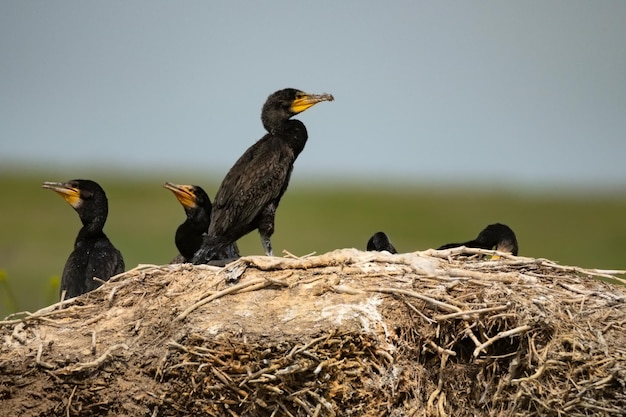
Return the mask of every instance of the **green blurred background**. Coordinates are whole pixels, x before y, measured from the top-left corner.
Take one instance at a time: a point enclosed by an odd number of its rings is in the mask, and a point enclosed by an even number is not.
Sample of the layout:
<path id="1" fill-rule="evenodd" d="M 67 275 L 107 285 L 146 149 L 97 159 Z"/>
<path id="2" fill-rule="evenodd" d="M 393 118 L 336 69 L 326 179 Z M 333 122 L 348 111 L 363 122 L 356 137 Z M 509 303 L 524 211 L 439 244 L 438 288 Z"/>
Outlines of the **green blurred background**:
<path id="1" fill-rule="evenodd" d="M 295 168 L 293 180 L 279 208 L 273 244 L 277 256 L 285 249 L 299 255 L 345 247 L 363 248 L 372 233 L 384 229 L 400 251 L 419 250 L 473 238 L 488 224 L 502 221 L 517 231 L 522 255 L 548 258 L 567 264 L 603 268 L 625 268 L 626 144 L 626 55 L 619 39 L 626 39 L 626 2 L 596 3 L 577 1 L 541 3 L 541 9 L 531 2 L 399 2 L 394 8 L 382 1 L 334 2 L 221 2 L 157 2 L 66 2 L 0 1 L 0 183 L 0 317 L 18 310 L 35 310 L 57 300 L 59 278 L 81 224 L 75 211 L 53 192 L 39 188 L 42 182 L 86 178 L 98 181 L 110 196 L 110 217 L 105 231 L 124 255 L 128 269 L 140 263 L 166 264 L 176 253 L 173 236 L 185 213 L 172 194 L 161 186 L 166 181 L 203 185 L 211 196 L 228 169 L 247 148 L 264 134 L 259 116 L 265 98 L 278 88 L 295 87 L 316 93 L 329 92 L 337 98 L 301 115 L 311 137 Z M 257 233 L 238 242 L 243 254 L 262 254 Z"/>
<path id="2" fill-rule="evenodd" d="M 351 184 L 328 180 L 316 184 L 293 180 L 278 209 L 273 243 L 276 256 L 285 249 L 299 256 L 314 252 L 319 254 L 338 248 L 354 247 L 364 249 L 368 238 L 379 229 L 387 232 L 398 250 L 404 252 L 433 248 L 448 242 L 472 239 L 487 224 L 497 222 L 507 223 L 517 233 L 521 255 L 548 258 L 564 264 L 607 269 L 625 269 L 626 233 L 626 192 L 582 190 L 576 192 L 551 189 L 538 190 L 506 187 L 402 186 L 397 183 Z M 3 193 L 0 211 L 0 317 L 19 311 L 33 311 L 57 301 L 60 276 L 81 222 L 74 210 L 55 193 L 40 187 L 42 181 L 63 181 L 71 179 L 66 173 L 50 170 L 23 172 L 8 170 L 0 173 L 0 183 Z M 101 184 L 109 197 L 109 218 L 104 231 L 124 255 L 127 269 L 143 264 L 167 264 L 177 253 L 173 240 L 175 229 L 184 219 L 184 211 L 171 192 L 161 187 L 164 181 L 201 184 L 212 197 L 215 193 L 219 176 L 195 173 L 157 173 L 140 175 L 124 172 L 115 174 L 92 174 L 88 176 Z M 242 254 L 263 254 L 258 235 L 255 231 L 238 242 Z"/>

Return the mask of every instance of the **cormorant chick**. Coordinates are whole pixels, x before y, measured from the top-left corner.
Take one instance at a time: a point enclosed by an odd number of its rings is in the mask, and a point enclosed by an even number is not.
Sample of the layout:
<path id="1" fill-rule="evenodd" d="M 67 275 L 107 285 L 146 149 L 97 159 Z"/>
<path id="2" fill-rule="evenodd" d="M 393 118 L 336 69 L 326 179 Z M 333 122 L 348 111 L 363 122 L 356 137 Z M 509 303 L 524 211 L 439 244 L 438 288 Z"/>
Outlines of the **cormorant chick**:
<path id="1" fill-rule="evenodd" d="M 193 264 L 202 264 L 216 258 L 223 249 L 251 231 L 258 229 L 266 256 L 272 256 L 271 237 L 274 231 L 274 219 L 276 210 L 283 195 L 287 188 L 293 168 L 294 162 L 305 146 L 308 136 L 305 126 L 301 121 L 290 119 L 295 115 L 304 111 L 320 102 L 335 100 L 331 94 L 312 95 L 290 88 L 275 92 L 269 96 L 262 109 L 261 120 L 268 133 L 244 152 L 226 175 L 215 197 L 210 225 L 201 247 L 193 257 Z"/>
<path id="2" fill-rule="evenodd" d="M 476 239 L 461 243 L 452 243 L 446 244 L 438 248 L 440 250 L 463 246 L 472 248 L 491 249 L 495 248 L 498 251 L 511 253 L 512 255 L 517 256 L 518 252 L 518 245 L 516 236 L 512 229 L 506 225 L 498 223 L 489 225 L 481 231 Z"/>
<path id="3" fill-rule="evenodd" d="M 392 254 L 396 254 L 397 251 L 391 242 L 388 236 L 383 232 L 377 232 L 368 240 L 367 245 L 367 251 L 386 251 Z"/>
<path id="4" fill-rule="evenodd" d="M 66 262 L 62 275 L 60 291 L 62 297 L 65 290 L 65 298 L 72 298 L 90 291 L 102 285 L 92 278 L 96 277 L 105 281 L 111 277 L 123 272 L 125 268 L 123 258 L 119 250 L 114 247 L 103 231 L 108 213 L 108 202 L 104 190 L 94 181 L 76 179 L 66 183 L 44 182 L 41 187 L 53 190 L 63 197 L 77 212 L 83 225 L 76 238 L 73 251 Z"/>
<path id="5" fill-rule="evenodd" d="M 200 247 L 202 243 L 202 237 L 209 227 L 211 217 L 212 207 L 211 201 L 208 195 L 200 186 L 192 185 L 180 185 L 166 182 L 163 187 L 172 191 L 185 210 L 186 215 L 186 219 L 177 229 L 175 235 L 175 243 L 180 255 L 175 258 L 171 263 L 181 263 L 190 262 L 194 254 Z M 236 244 L 232 244 L 227 247 L 220 259 L 239 258 L 239 253 Z"/>

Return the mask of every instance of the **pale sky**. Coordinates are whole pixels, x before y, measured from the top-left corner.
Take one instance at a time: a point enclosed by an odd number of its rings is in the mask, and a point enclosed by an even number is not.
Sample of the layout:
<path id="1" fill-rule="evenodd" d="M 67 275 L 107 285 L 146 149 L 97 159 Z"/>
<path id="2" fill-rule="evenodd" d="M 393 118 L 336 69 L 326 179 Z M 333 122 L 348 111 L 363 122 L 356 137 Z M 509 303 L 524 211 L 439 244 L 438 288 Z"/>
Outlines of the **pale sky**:
<path id="1" fill-rule="evenodd" d="M 626 187 L 626 2 L 608 1 L 441 2 L 325 1 L 306 2 L 158 1 L 1 1 L 0 13 L 0 165 L 12 161 L 64 167 L 69 178 L 85 177 L 93 169 L 173 170 L 206 171 L 222 177 L 243 151 L 264 135 L 259 112 L 269 93 L 289 86 L 313 93 L 331 92 L 337 101 L 320 104 L 296 117 L 307 125 L 310 140 L 296 163 L 293 180 L 326 179 L 345 175 L 355 178 L 422 183 L 437 182 L 521 183 L 528 185 L 608 185 Z"/>

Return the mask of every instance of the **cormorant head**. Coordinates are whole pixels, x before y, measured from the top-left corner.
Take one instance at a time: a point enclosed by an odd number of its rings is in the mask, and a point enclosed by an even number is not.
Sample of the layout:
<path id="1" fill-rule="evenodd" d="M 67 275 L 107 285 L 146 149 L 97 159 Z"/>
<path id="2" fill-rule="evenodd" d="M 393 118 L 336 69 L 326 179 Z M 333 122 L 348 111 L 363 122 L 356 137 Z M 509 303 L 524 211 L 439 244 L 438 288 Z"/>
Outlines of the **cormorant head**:
<path id="1" fill-rule="evenodd" d="M 291 88 L 287 88 L 275 92 L 270 95 L 263 106 L 261 117 L 263 125 L 268 132 L 272 133 L 278 128 L 287 120 L 295 115 L 304 111 L 316 104 L 323 101 L 333 101 L 334 97 L 329 94 L 309 94 L 299 90 Z"/>
<path id="2" fill-rule="evenodd" d="M 102 224 L 108 215 L 108 201 L 105 193 L 99 184 L 90 180 L 76 179 L 64 183 L 58 182 L 43 182 L 42 188 L 50 189 L 56 192 L 66 200 L 78 213 L 83 224 L 88 224 L 98 217 L 102 217 Z"/>
<path id="3" fill-rule="evenodd" d="M 184 208 L 188 217 L 194 213 L 204 209 L 209 216 L 212 209 L 212 205 L 209 197 L 205 191 L 200 186 L 192 185 L 180 185 L 168 182 L 167 181 L 163 187 L 173 192 L 178 200 Z"/>
<path id="4" fill-rule="evenodd" d="M 499 251 L 503 252 L 507 252 L 517 256 L 518 252 L 518 245 L 516 236 L 512 229 L 506 225 L 498 223 L 489 225 L 481 231 L 476 240 L 478 242 L 484 245 L 485 248 L 494 248 Z"/>
<path id="5" fill-rule="evenodd" d="M 387 251 L 392 254 L 396 254 L 397 252 L 395 248 L 390 241 L 387 235 L 383 232 L 377 232 L 371 237 L 367 243 L 367 251 Z"/>

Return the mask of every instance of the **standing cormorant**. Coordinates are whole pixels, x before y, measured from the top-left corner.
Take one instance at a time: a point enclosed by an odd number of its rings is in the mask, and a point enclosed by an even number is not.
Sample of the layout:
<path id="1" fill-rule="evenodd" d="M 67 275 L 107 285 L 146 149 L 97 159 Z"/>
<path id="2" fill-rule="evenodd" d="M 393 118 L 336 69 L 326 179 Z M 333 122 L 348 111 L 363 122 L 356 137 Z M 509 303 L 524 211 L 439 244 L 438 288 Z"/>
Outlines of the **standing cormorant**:
<path id="1" fill-rule="evenodd" d="M 494 249 L 498 251 L 510 253 L 516 257 L 518 253 L 518 245 L 516 236 L 512 229 L 506 225 L 498 223 L 491 224 L 481 231 L 476 239 L 461 243 L 449 243 L 437 248 L 440 250 L 463 246 L 467 247 L 485 249 Z"/>
<path id="2" fill-rule="evenodd" d="M 367 251 L 386 251 L 392 254 L 396 254 L 397 251 L 391 242 L 388 236 L 383 232 L 377 232 L 368 240 L 367 245 Z"/>
<path id="3" fill-rule="evenodd" d="M 194 254 L 200 247 L 202 243 L 202 237 L 209 227 L 211 217 L 212 207 L 211 201 L 208 195 L 200 186 L 194 185 L 182 185 L 166 182 L 163 187 L 172 191 L 185 210 L 186 215 L 186 219 L 177 229 L 175 235 L 175 244 L 179 251 L 180 255 L 175 258 L 171 263 L 181 263 L 190 262 Z M 226 248 L 226 252 L 219 259 L 235 258 L 239 257 L 238 249 L 235 243 Z"/>
<path id="4" fill-rule="evenodd" d="M 295 160 L 304 148 L 308 135 L 305 126 L 301 121 L 290 119 L 295 115 L 304 111 L 320 102 L 335 100 L 331 94 L 312 95 L 296 89 L 288 88 L 270 94 L 262 109 L 261 118 L 264 127 L 268 133 L 245 151 L 226 175 L 215 197 L 210 225 L 201 247 L 193 257 L 193 264 L 202 264 L 216 258 L 223 249 L 251 231 L 258 229 L 266 256 L 272 256 L 271 237 L 274 231 L 274 217 L 281 198 L 286 191 Z"/>
<path id="5" fill-rule="evenodd" d="M 111 277 L 123 272 L 125 268 L 123 258 L 119 250 L 115 248 L 103 231 L 108 213 L 108 201 L 104 191 L 95 181 L 76 179 L 66 183 L 50 182 L 43 182 L 42 187 L 56 192 L 64 198 L 77 212 L 83 225 L 76 238 L 73 251 L 67 260 L 63 271 L 60 290 L 61 296 L 65 293 L 65 298 L 72 298 L 85 293 L 98 287 L 102 284 L 92 278 L 96 277 L 105 281 Z"/>

